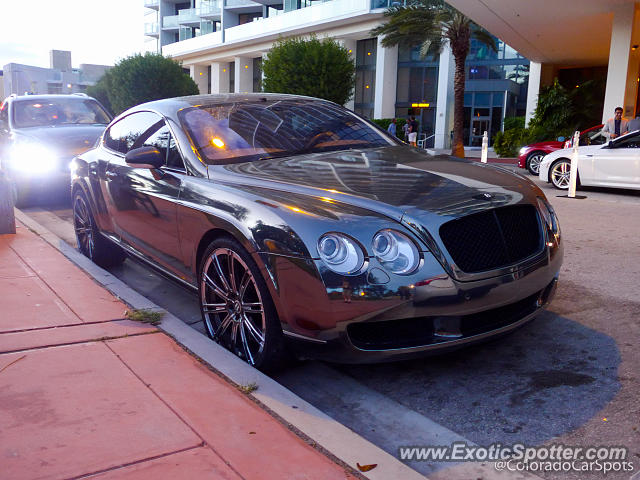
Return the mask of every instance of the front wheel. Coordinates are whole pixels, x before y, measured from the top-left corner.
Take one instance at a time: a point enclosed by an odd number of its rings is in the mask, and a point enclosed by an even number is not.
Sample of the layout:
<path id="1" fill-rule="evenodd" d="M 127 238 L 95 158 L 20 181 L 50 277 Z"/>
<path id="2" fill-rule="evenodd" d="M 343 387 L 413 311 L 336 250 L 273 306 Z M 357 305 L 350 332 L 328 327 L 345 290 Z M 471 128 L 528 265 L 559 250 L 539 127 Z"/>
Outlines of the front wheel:
<path id="1" fill-rule="evenodd" d="M 526 162 L 526 168 L 531 174 L 535 176 L 539 175 L 539 167 L 542 160 L 546 154 L 538 151 L 539 152 L 533 152 L 528 155 Z"/>
<path id="2" fill-rule="evenodd" d="M 214 340 L 250 364 L 263 371 L 274 371 L 281 367 L 286 357 L 282 332 L 274 305 L 265 282 L 255 262 L 242 246 L 232 238 L 223 237 L 215 240 L 209 245 L 202 258 L 199 269 L 199 289 L 201 312 L 207 334 Z"/>
<path id="3" fill-rule="evenodd" d="M 125 255 L 121 248 L 111 242 L 100 234 L 96 224 L 86 196 L 81 190 L 77 190 L 73 195 L 73 222 L 77 246 L 80 252 L 101 267 L 108 267 L 120 264 L 124 261 Z"/>
<path id="4" fill-rule="evenodd" d="M 561 190 L 566 190 L 569 188 L 571 163 L 568 159 L 560 159 L 553 164 L 549 172 L 549 178 L 554 187 Z"/>

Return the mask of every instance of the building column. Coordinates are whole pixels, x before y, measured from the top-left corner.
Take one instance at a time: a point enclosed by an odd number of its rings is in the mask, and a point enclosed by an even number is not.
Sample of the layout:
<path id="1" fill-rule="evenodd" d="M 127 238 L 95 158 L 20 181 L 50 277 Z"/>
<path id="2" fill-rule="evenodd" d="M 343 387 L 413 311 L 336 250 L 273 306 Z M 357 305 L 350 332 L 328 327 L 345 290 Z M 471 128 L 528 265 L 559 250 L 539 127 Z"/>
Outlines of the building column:
<path id="1" fill-rule="evenodd" d="M 603 123 L 613 116 L 615 108 L 619 106 L 623 107 L 625 116 L 631 116 L 634 112 L 637 83 L 638 63 L 636 58 L 632 59 L 630 47 L 633 36 L 635 12 L 635 3 L 621 5 L 614 9 L 607 78 L 603 114 Z"/>
<path id="2" fill-rule="evenodd" d="M 454 93 L 454 85 L 455 63 L 451 48 L 447 42 L 440 54 L 439 61 L 438 79 L 435 127 L 434 148 L 438 149 L 451 148 L 450 133 L 453 129 Z"/>
<path id="3" fill-rule="evenodd" d="M 216 62 L 211 64 L 211 94 L 229 93 L 229 70 L 228 63 L 222 63 Z"/>
<path id="4" fill-rule="evenodd" d="M 533 117 L 537 106 L 537 102 L 540 88 L 541 80 L 542 65 L 543 64 L 531 61 L 529 75 L 527 91 L 527 98 L 525 120 L 525 126 L 528 126 L 530 121 Z M 507 113 L 504 111 L 503 115 Z"/>
<path id="5" fill-rule="evenodd" d="M 374 108 L 374 118 L 378 119 L 383 118 L 391 118 L 395 117 L 395 109 L 397 80 L 398 47 L 386 48 L 382 46 L 381 42 L 382 38 L 378 36 L 377 43 Z"/>
<path id="6" fill-rule="evenodd" d="M 235 76 L 234 80 L 235 84 L 235 93 L 249 93 L 253 92 L 253 58 L 249 57 L 235 57 Z"/>
<path id="7" fill-rule="evenodd" d="M 208 65 L 190 65 L 189 68 L 190 72 L 190 76 L 194 81 L 198 87 L 200 94 L 207 94 L 209 86 L 208 69 Z"/>
<path id="8" fill-rule="evenodd" d="M 348 50 L 352 61 L 355 66 L 356 56 L 357 40 L 347 39 L 340 39 L 339 41 L 342 45 L 342 46 Z M 345 103 L 344 107 L 352 111 L 354 110 L 355 96 L 355 84 L 352 97 Z"/>

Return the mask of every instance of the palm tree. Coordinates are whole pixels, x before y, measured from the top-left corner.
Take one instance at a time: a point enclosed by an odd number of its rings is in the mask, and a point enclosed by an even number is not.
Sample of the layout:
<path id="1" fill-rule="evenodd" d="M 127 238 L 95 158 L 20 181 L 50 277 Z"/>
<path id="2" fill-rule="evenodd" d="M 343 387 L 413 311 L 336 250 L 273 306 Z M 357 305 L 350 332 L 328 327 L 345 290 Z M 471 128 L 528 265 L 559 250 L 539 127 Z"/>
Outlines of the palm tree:
<path id="1" fill-rule="evenodd" d="M 493 37 L 467 17 L 441 0 L 408 0 L 405 4 L 390 6 L 383 15 L 390 20 L 369 32 L 373 36 L 383 36 L 382 45 L 388 47 L 399 45 L 412 48 L 420 44 L 420 55 L 424 58 L 428 55 L 438 55 L 447 41 L 450 45 L 455 61 L 454 92 L 454 133 L 452 149 L 452 155 L 464 158 L 464 145 L 463 141 L 464 117 L 465 61 L 470 49 L 470 39 L 474 37 L 497 52 L 497 48 Z"/>

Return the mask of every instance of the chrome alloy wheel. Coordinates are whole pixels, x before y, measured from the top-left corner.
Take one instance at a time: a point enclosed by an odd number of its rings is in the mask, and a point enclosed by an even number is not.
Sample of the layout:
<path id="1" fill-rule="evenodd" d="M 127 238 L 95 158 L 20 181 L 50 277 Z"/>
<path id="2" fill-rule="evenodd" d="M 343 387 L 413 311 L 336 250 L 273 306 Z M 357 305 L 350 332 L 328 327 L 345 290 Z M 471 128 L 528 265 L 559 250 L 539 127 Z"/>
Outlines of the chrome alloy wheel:
<path id="1" fill-rule="evenodd" d="M 527 168 L 532 175 L 539 175 L 539 167 L 541 162 L 545 155 L 545 154 L 539 152 L 529 156 L 528 161 Z"/>
<path id="2" fill-rule="evenodd" d="M 206 328 L 214 340 L 223 345 L 250 364 L 255 365 L 257 356 L 262 354 L 265 346 L 266 326 L 265 311 L 261 295 L 255 279 L 247 265 L 235 251 L 227 248 L 218 248 L 213 251 L 207 259 L 202 271 L 201 298 L 201 305 Z"/>
<path id="3" fill-rule="evenodd" d="M 73 209 L 73 221 L 75 234 L 78 247 L 83 254 L 93 260 L 95 246 L 94 239 L 92 219 L 87 205 L 84 199 L 81 195 L 76 195 L 74 200 Z"/>
<path id="4" fill-rule="evenodd" d="M 566 160 L 560 160 L 553 165 L 550 172 L 550 178 L 554 186 L 559 189 L 563 190 L 568 189 L 570 180 L 570 162 Z"/>

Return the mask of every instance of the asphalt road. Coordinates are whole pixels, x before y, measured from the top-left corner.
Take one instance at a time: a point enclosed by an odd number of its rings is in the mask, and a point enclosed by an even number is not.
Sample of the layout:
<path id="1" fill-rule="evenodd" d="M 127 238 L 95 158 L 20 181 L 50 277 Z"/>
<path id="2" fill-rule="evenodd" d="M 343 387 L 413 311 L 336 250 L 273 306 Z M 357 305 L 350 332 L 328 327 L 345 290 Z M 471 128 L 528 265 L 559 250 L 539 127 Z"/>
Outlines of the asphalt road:
<path id="1" fill-rule="evenodd" d="M 552 443 L 581 446 L 626 445 L 636 473 L 640 468 L 640 302 L 637 291 L 640 280 L 640 192 L 592 189 L 578 191 L 588 198 L 580 200 L 558 197 L 561 193 L 545 184 L 543 189 L 559 215 L 566 252 L 557 295 L 547 312 L 509 336 L 448 355 L 382 365 L 356 366 L 331 365 L 318 362 L 302 362 L 277 377 L 279 382 L 361 435 L 395 455 L 400 446 L 445 445 L 457 440 L 469 441 L 479 445 L 523 443 L 529 445 Z M 203 332 L 195 295 L 131 259 L 111 272 L 148 298 Z M 23 211 L 73 246 L 70 206 L 62 201 L 55 205 L 28 208 Z M 450 464 L 414 462 L 409 465 L 433 478 L 453 478 Z M 598 473 L 537 473 L 549 479 L 601 478 Z M 631 472 L 612 472 L 606 478 L 628 480 Z"/>

